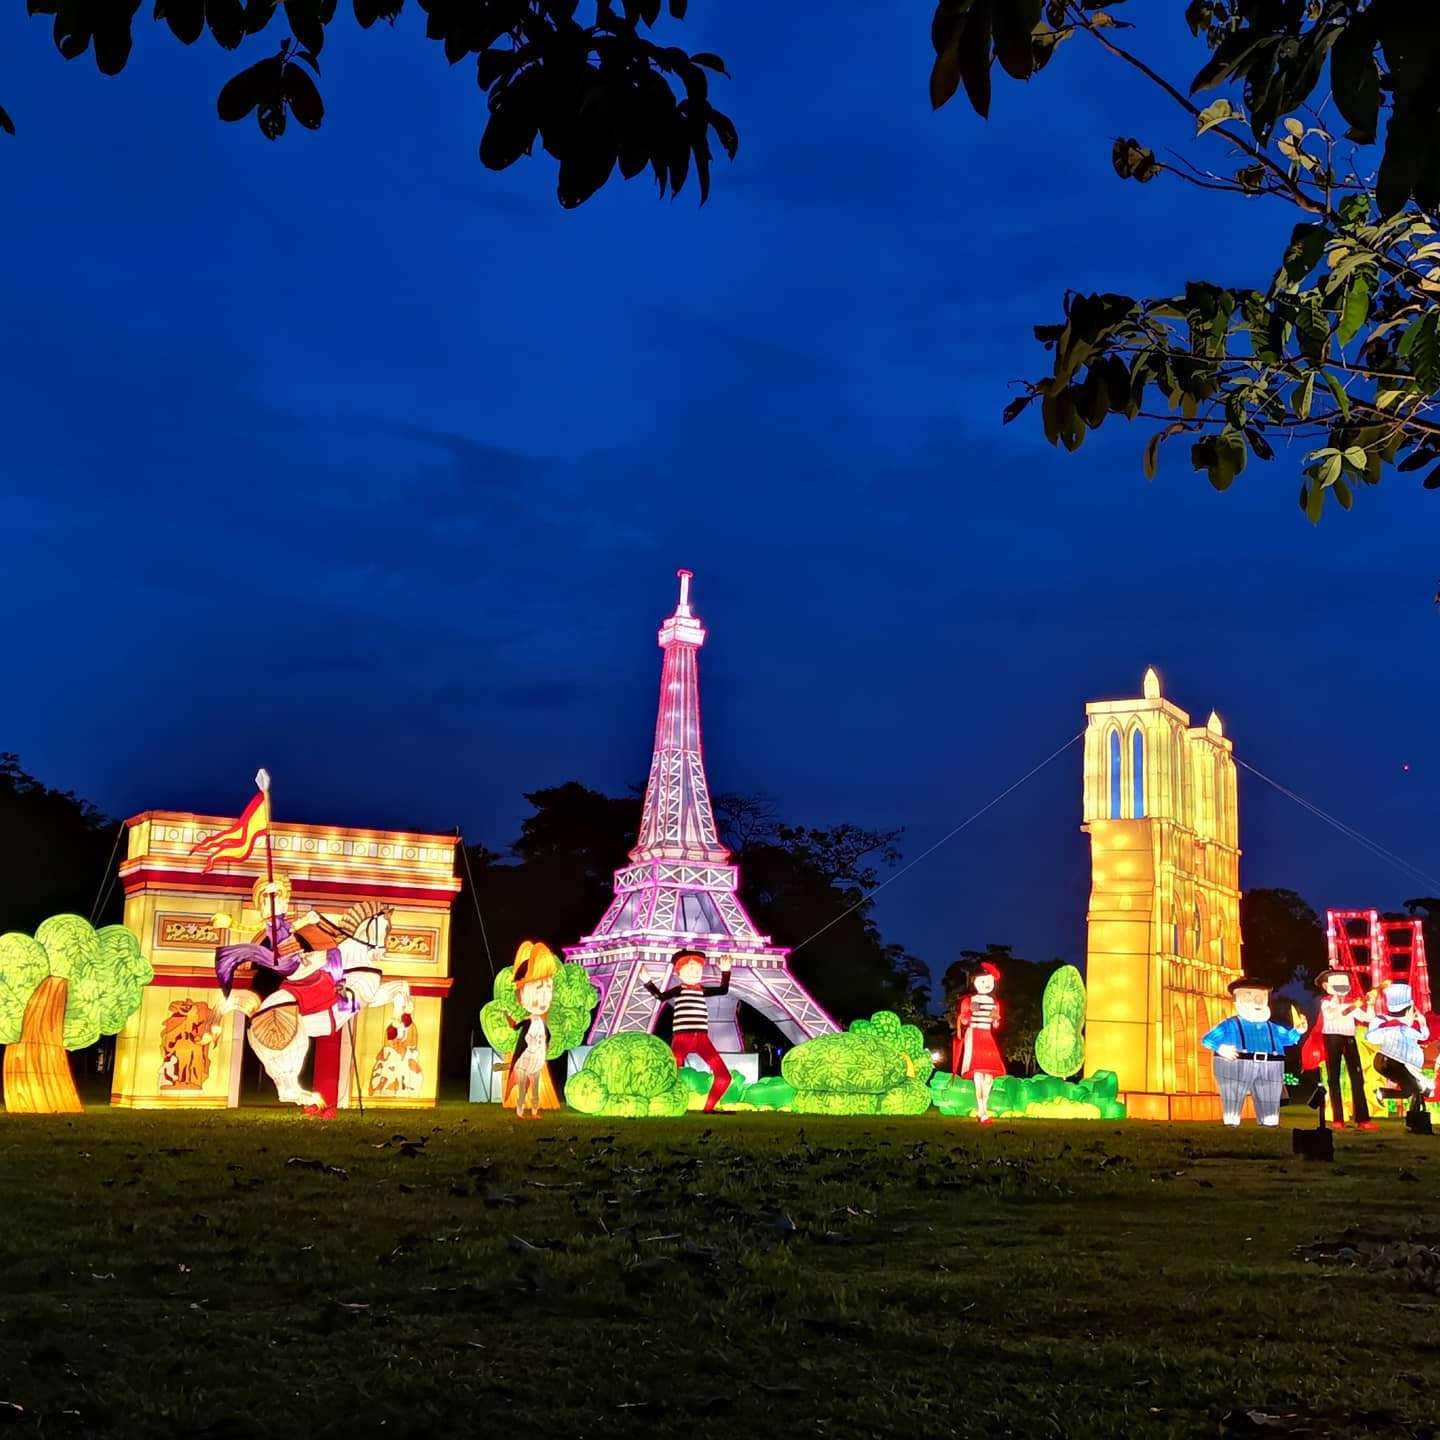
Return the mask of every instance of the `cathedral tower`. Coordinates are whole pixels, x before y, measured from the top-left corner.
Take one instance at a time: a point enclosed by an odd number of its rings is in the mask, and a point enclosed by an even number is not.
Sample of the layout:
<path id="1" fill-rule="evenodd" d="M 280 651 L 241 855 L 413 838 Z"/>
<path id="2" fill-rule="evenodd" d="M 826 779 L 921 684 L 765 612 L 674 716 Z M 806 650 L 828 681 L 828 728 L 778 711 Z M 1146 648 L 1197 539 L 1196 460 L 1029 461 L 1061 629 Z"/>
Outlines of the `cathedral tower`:
<path id="1" fill-rule="evenodd" d="M 1198 1039 L 1231 1009 L 1227 985 L 1240 975 L 1237 791 L 1233 747 L 1213 711 L 1204 727 L 1192 726 L 1188 715 L 1162 696 L 1157 672 L 1148 669 L 1139 699 L 1093 702 L 1086 706 L 1083 828 L 1091 839 L 1092 883 L 1087 920 L 1087 1070 L 1114 1070 L 1135 1118 L 1205 1119 L 1219 1116 L 1219 1106 L 1208 1053 Z"/>

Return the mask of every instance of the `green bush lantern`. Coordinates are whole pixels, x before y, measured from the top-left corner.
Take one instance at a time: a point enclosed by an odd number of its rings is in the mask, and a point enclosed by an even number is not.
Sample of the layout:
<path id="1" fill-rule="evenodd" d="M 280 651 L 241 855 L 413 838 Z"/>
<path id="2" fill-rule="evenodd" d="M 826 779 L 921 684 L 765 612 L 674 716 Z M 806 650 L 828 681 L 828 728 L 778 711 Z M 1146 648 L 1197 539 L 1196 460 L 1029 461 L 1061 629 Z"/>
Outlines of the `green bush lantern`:
<path id="1" fill-rule="evenodd" d="M 1036 1038 L 1035 1047 L 1036 1062 L 1045 1074 L 1061 1079 L 1076 1075 L 1083 1069 L 1085 1056 L 1084 1031 L 1086 1004 L 1085 985 L 1078 968 L 1066 965 L 1057 970 L 1048 981 L 1043 997 L 1043 1026 Z"/>
<path id="2" fill-rule="evenodd" d="M 588 1052 L 583 1068 L 569 1079 L 564 1093 L 567 1103 L 581 1113 L 600 1116 L 680 1116 L 687 1110 L 689 1091 L 682 1082 L 670 1047 L 651 1033 L 627 1032 L 604 1037 Z"/>

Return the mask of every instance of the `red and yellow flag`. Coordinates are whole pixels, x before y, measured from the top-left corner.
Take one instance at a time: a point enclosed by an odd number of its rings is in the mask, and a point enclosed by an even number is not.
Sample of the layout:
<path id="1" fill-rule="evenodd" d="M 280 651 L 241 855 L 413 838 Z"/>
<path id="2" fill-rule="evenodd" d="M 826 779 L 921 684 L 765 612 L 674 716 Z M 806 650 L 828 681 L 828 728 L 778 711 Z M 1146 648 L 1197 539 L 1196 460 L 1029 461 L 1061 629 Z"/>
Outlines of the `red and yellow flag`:
<path id="1" fill-rule="evenodd" d="M 267 833 L 269 822 L 268 795 L 262 790 L 256 795 L 235 824 L 206 838 L 192 849 L 191 855 L 205 854 L 207 859 L 202 873 L 207 873 L 221 860 L 244 861 L 250 858 L 257 844 Z"/>

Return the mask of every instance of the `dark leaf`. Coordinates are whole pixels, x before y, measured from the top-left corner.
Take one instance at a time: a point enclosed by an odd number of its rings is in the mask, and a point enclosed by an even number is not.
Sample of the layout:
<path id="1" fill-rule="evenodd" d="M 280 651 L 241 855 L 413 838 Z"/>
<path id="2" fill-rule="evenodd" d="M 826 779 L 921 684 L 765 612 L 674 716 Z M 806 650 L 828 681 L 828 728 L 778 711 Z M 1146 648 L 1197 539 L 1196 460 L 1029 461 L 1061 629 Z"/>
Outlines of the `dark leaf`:
<path id="1" fill-rule="evenodd" d="M 198 40 L 205 28 L 205 9 L 204 0 L 164 0 L 163 6 L 157 3 L 157 18 L 163 18 L 171 31 L 183 44 L 189 45 Z"/>
<path id="2" fill-rule="evenodd" d="M 284 96 L 294 117 L 303 127 L 313 131 L 320 128 L 324 114 L 323 101 L 316 86 L 310 76 L 300 65 L 292 63 L 286 66 L 284 72 Z"/>
<path id="3" fill-rule="evenodd" d="M 98 69 L 105 75 L 117 75 L 124 69 L 132 49 L 132 18 L 140 0 L 124 4 L 116 7 L 119 13 L 107 12 L 94 33 L 95 56 Z"/>
<path id="4" fill-rule="evenodd" d="M 1251 425 L 1244 428 L 1244 434 L 1251 450 L 1257 458 L 1263 461 L 1270 461 L 1274 459 L 1274 452 L 1272 447 L 1261 431 Z"/>
<path id="5" fill-rule="evenodd" d="M 239 73 L 224 85 L 217 99 L 217 110 L 220 120 L 228 122 L 238 121 L 249 115 L 260 102 L 261 86 L 260 69 L 271 62 L 264 61 Z"/>
<path id="6" fill-rule="evenodd" d="M 15 127 L 12 119 L 3 106 L 0 106 L 0 129 L 11 136 L 15 136 Z"/>
<path id="7" fill-rule="evenodd" d="M 524 71 L 501 90 L 492 93 L 490 117 L 480 143 L 479 153 L 482 164 L 493 170 L 504 170 L 530 152 L 538 132 L 542 107 L 544 78 L 537 66 Z"/>
<path id="8" fill-rule="evenodd" d="M 1408 473 L 1425 467 L 1440 459 L 1440 455 L 1435 450 L 1425 447 L 1419 447 L 1404 459 L 1397 463 L 1396 467 L 1397 473 Z"/>
<path id="9" fill-rule="evenodd" d="M 711 107 L 709 117 L 709 122 L 729 159 L 734 160 L 738 150 L 738 133 L 731 118 Z"/>
<path id="10" fill-rule="evenodd" d="M 481 51 L 477 60 L 477 83 L 482 90 L 487 91 L 499 80 L 511 74 L 521 62 L 518 52 L 509 48 L 492 47 Z"/>
<path id="11" fill-rule="evenodd" d="M 1440 466 L 1437 467 L 1427 474 L 1422 483 L 1424 488 L 1428 490 L 1440 489 Z"/>
<path id="12" fill-rule="evenodd" d="M 987 118 L 991 99 L 991 0 L 973 0 L 959 43 L 958 58 L 960 78 L 972 106 L 982 118 Z M 1001 0 L 1002 5 L 1012 0 Z"/>
<path id="13" fill-rule="evenodd" d="M 237 49 L 246 35 L 246 16 L 241 0 L 205 0 L 205 18 L 215 40 L 223 49 Z"/>
<path id="14" fill-rule="evenodd" d="M 1154 480 L 1158 472 L 1159 451 L 1164 442 L 1176 434 L 1183 432 L 1186 427 L 1179 422 L 1171 424 L 1151 438 L 1145 448 L 1143 459 L 1143 468 L 1147 479 Z"/>
<path id="15" fill-rule="evenodd" d="M 1338 109 L 1350 127 L 1349 137 L 1362 145 L 1373 143 L 1376 137 L 1381 92 L 1379 67 L 1373 53 L 1374 41 L 1370 25 L 1351 19 L 1333 45 L 1330 58 L 1332 92 Z"/>
<path id="16" fill-rule="evenodd" d="M 1246 467 L 1247 451 L 1243 437 L 1237 432 L 1226 429 L 1215 435 L 1206 436 L 1194 443 L 1191 450 L 1192 466 L 1195 470 L 1205 470 L 1212 486 L 1219 491 L 1227 490 L 1236 476 Z"/>
<path id="17" fill-rule="evenodd" d="M 669 11 L 672 17 L 677 20 L 684 20 L 686 16 L 688 4 L 688 0 L 669 0 Z"/>
<path id="18" fill-rule="evenodd" d="M 1120 138 L 1115 141 L 1112 152 L 1112 164 L 1118 176 L 1123 179 L 1133 178 L 1141 183 L 1147 183 L 1158 175 L 1164 167 L 1155 158 L 1153 152 L 1132 138 Z"/>
<path id="19" fill-rule="evenodd" d="M 54 43 L 63 57 L 68 60 L 76 59 L 90 47 L 91 31 L 77 20 L 73 22 L 69 12 L 61 12 L 56 15 L 52 29 Z"/>
<path id="20" fill-rule="evenodd" d="M 392 25 L 403 9 L 404 0 L 353 0 L 355 17 L 361 26 L 368 29 L 379 19 L 384 19 Z"/>
<path id="21" fill-rule="evenodd" d="M 1397 353 L 1408 365 L 1410 372 L 1425 393 L 1432 395 L 1440 390 L 1440 311 L 1430 310 L 1410 325 L 1400 340 Z"/>
<path id="22" fill-rule="evenodd" d="M 1003 0 L 994 11 L 994 55 L 1006 73 L 1017 80 L 1029 80 L 1036 68 L 1032 36 L 1041 19 L 1043 0 Z"/>
<path id="23" fill-rule="evenodd" d="M 295 38 L 302 47 L 318 55 L 323 48 L 325 37 L 324 29 L 317 14 L 314 0 L 285 0 L 284 8 L 287 21 Z"/>
<path id="24" fill-rule="evenodd" d="M 934 110 L 941 108 L 953 97 L 959 86 L 960 79 L 958 30 L 956 36 L 936 57 L 930 77 L 930 101 Z"/>
<path id="25" fill-rule="evenodd" d="M 1036 391 L 1031 393 L 1018 397 L 1007 404 L 1002 413 L 1002 424 L 1009 424 L 1021 414 L 1036 398 Z"/>
<path id="26" fill-rule="evenodd" d="M 1329 229 L 1323 224 L 1302 223 L 1295 226 L 1283 262 L 1286 279 L 1292 285 L 1297 284 L 1309 274 L 1320 260 L 1331 237 Z"/>
<path id="27" fill-rule="evenodd" d="M 1387 217 L 1397 214 L 1403 209 L 1413 190 L 1428 149 L 1433 116 L 1428 124 L 1417 124 L 1403 113 L 1397 104 L 1388 124 L 1384 152 L 1376 178 L 1376 198 L 1381 215 Z"/>
<path id="28" fill-rule="evenodd" d="M 700 52 L 690 57 L 693 63 L 729 77 L 722 59 L 717 55 L 707 52 Z"/>
<path id="29" fill-rule="evenodd" d="M 570 150 L 561 158 L 557 188 L 558 197 L 563 209 L 576 208 L 602 187 L 613 172 L 617 159 L 617 147 L 613 136 L 601 126 L 593 129 L 576 131 Z"/>

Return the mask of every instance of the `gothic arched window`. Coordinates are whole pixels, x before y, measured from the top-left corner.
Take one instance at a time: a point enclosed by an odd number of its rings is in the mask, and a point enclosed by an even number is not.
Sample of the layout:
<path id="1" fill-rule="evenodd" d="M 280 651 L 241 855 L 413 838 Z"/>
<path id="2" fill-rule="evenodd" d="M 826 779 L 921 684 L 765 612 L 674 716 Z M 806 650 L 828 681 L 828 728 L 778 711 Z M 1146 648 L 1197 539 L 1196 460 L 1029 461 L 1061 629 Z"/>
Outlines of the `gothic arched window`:
<path id="1" fill-rule="evenodd" d="M 1144 736 L 1142 731 L 1137 728 L 1132 735 L 1132 781 L 1133 815 L 1137 819 L 1145 817 L 1145 771 Z"/>
<path id="2" fill-rule="evenodd" d="M 1122 768 L 1122 749 L 1120 735 L 1118 729 L 1112 728 L 1109 735 L 1109 765 L 1110 819 L 1122 818 L 1123 777 Z"/>

